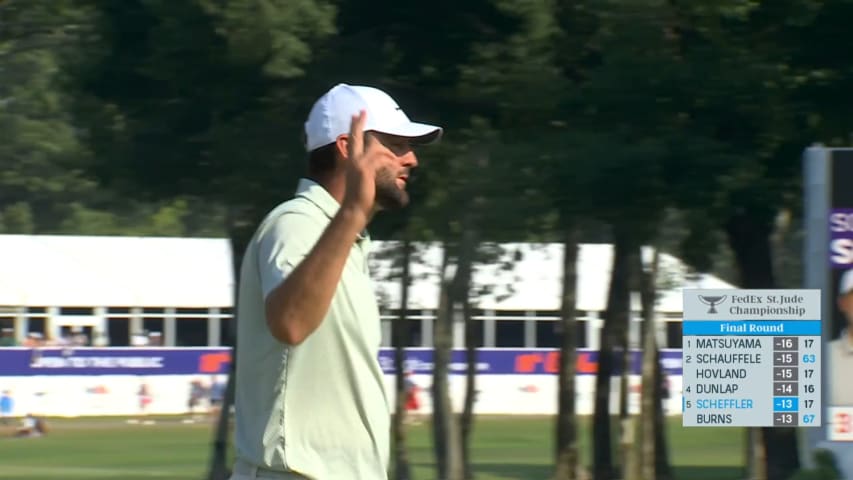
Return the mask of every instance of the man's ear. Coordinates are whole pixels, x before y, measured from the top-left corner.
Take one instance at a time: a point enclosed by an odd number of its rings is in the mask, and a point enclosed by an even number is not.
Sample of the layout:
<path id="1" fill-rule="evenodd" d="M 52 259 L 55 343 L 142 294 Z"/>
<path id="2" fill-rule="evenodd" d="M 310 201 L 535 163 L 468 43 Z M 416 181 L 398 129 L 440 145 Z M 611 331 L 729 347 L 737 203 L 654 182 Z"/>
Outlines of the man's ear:
<path id="1" fill-rule="evenodd" d="M 338 157 L 344 159 L 348 159 L 349 155 L 348 149 L 349 145 L 349 139 L 348 135 L 344 134 L 336 138 L 335 146 Z"/>

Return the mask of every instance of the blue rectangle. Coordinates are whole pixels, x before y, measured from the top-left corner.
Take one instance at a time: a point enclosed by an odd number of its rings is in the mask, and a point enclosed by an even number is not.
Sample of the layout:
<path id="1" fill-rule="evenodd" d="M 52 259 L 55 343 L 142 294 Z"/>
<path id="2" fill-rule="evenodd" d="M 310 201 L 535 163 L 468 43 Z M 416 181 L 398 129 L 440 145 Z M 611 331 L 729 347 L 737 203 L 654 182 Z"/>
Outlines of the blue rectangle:
<path id="1" fill-rule="evenodd" d="M 0 376 L 73 375 L 156 375 L 219 374 L 229 373 L 232 349 L 225 347 L 195 348 L 128 348 L 124 347 L 102 348 L 63 348 L 49 347 L 36 349 L 14 347 L 0 349 Z M 476 350 L 476 370 L 478 374 L 506 374 L 555 375 L 559 374 L 560 352 L 556 349 L 485 349 Z M 405 368 L 417 374 L 431 374 L 433 366 L 433 348 L 410 348 L 405 351 Z M 577 375 L 597 375 L 599 352 L 591 349 L 577 349 L 575 371 Z M 666 375 L 682 375 L 682 351 L 678 349 L 663 349 L 660 353 L 660 362 Z M 452 375 L 465 375 L 467 370 L 466 353 L 464 349 L 453 349 L 450 367 Z M 380 365 L 385 373 L 394 373 L 394 348 L 382 348 L 379 353 Z M 634 349 L 630 356 L 630 371 L 634 374 L 641 374 L 642 352 Z M 612 352 L 613 365 L 621 365 L 621 353 Z M 612 375 L 621 375 L 621 368 L 615 368 Z"/>
<path id="2" fill-rule="evenodd" d="M 798 411 L 798 397 L 774 397 L 773 402 L 773 412 L 794 412 Z"/>
<path id="3" fill-rule="evenodd" d="M 175 375 L 198 374 L 223 374 L 228 373 L 231 361 L 231 349 L 226 347 L 194 348 L 61 348 L 48 347 L 44 348 L 12 348 L 0 349 L 0 376 L 77 375 Z"/>
<path id="4" fill-rule="evenodd" d="M 747 336 L 771 336 L 788 335 L 821 336 L 821 322 L 817 320 L 734 320 L 712 321 L 685 321 L 682 325 L 684 335 L 708 335 L 719 336 L 724 335 Z"/>

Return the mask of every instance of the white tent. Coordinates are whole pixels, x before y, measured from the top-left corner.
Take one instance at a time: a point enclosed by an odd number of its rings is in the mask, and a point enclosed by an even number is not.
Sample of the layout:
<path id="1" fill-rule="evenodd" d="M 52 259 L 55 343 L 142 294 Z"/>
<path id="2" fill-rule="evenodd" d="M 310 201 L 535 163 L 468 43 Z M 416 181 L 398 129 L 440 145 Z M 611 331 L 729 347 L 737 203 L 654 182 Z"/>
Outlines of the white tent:
<path id="1" fill-rule="evenodd" d="M 220 321 L 231 316 L 220 309 L 233 306 L 232 253 L 228 239 L 137 237 L 0 235 L 0 307 L 12 307 L 18 338 L 26 328 L 26 318 L 48 318 L 47 330 L 55 336 L 58 325 L 68 325 L 86 321 L 104 331 L 107 316 L 129 318 L 131 332 L 142 331 L 143 317 L 158 316 L 164 319 L 163 334 L 166 346 L 176 342 L 176 320 L 183 317 L 179 309 L 198 308 L 208 310 L 208 343 L 219 345 Z M 473 285 L 486 293 L 473 296 L 473 307 L 486 311 L 532 312 L 536 316 L 559 310 L 563 253 L 561 244 L 512 243 L 500 245 L 498 257 L 491 263 L 476 265 Z M 607 244 L 582 244 L 577 261 L 578 284 L 576 292 L 578 316 L 595 317 L 605 309 L 612 262 L 612 246 Z M 735 288 L 712 275 L 694 275 L 675 257 L 663 253 L 660 267 L 665 285 L 659 292 L 657 315 L 676 320 L 682 315 L 682 288 Z M 437 306 L 442 246 L 437 243 L 419 243 L 411 270 L 414 278 L 409 293 L 409 310 L 435 310 Z M 399 308 L 400 281 L 392 277 L 396 242 L 376 241 L 373 245 L 372 265 L 377 293 L 384 308 Z M 91 307 L 93 318 L 59 316 L 59 307 Z M 47 307 L 47 313 L 28 313 L 19 307 Z M 142 313 L 142 308 L 158 309 L 164 313 Z M 131 308 L 130 313 L 122 313 L 108 307 Z M 634 294 L 633 311 L 639 312 L 639 300 Z M 429 337 L 429 322 L 424 322 L 424 338 Z M 494 327 L 490 319 L 485 327 L 488 334 Z M 651 251 L 646 249 L 643 256 L 650 261 Z"/>
<path id="2" fill-rule="evenodd" d="M 230 243 L 225 239 L 42 235 L 0 235 L 0 306 L 38 306 L 93 307 L 99 306 L 196 308 L 229 307 L 233 302 L 233 278 Z"/>
<path id="3" fill-rule="evenodd" d="M 513 243 L 501 245 L 502 257 L 499 262 L 476 266 L 473 279 L 474 289 L 488 289 L 488 293 L 472 298 L 474 307 L 485 310 L 548 311 L 559 310 L 562 277 L 563 245 L 558 243 Z M 578 276 L 576 295 L 578 311 L 601 311 L 605 309 L 612 265 L 613 247 L 609 244 L 581 244 L 579 249 L 576 267 Z M 680 314 L 682 310 L 682 288 L 726 289 L 736 287 L 712 275 L 704 274 L 690 274 L 686 266 L 678 259 L 668 254 L 660 254 L 660 282 L 666 287 L 661 289 L 657 309 L 660 313 Z M 435 309 L 438 301 L 439 273 L 442 257 L 442 246 L 438 243 L 424 243 L 417 246 L 416 260 L 411 267 L 413 283 L 409 291 L 409 309 Z M 377 294 L 387 308 L 399 308 L 400 284 L 394 277 L 394 261 L 390 253 L 400 246 L 397 242 L 375 241 L 373 251 L 373 265 Z M 645 263 L 651 262 L 652 250 L 647 248 L 643 251 Z M 638 298 L 634 298 L 633 310 L 639 311 Z M 511 268 L 505 269 L 501 262 L 508 262 Z"/>
<path id="4" fill-rule="evenodd" d="M 234 282 L 230 244 L 227 239 L 38 235 L 0 235 L 0 306 L 40 306 L 89 307 L 95 306 L 204 308 L 232 306 Z M 474 286 L 489 291 L 474 298 L 474 307 L 485 310 L 552 311 L 560 309 L 563 249 L 560 243 L 514 243 L 501 245 L 501 257 L 494 263 L 475 266 Z M 582 311 L 603 311 L 606 305 L 613 251 L 610 244 L 581 244 L 578 256 L 577 310 Z M 682 311 L 681 289 L 686 288 L 735 288 L 711 274 L 690 275 L 687 268 L 674 256 L 661 254 L 661 275 L 668 287 L 660 292 L 658 312 L 677 313 Z M 439 243 L 421 243 L 411 270 L 414 280 L 409 292 L 409 309 L 435 309 L 438 301 L 438 279 L 442 250 Z M 372 263 L 377 293 L 384 305 L 395 309 L 399 303 L 400 283 L 392 277 L 393 251 L 399 243 L 390 241 L 374 241 Z M 650 261 L 651 249 L 645 249 L 645 261 Z"/>

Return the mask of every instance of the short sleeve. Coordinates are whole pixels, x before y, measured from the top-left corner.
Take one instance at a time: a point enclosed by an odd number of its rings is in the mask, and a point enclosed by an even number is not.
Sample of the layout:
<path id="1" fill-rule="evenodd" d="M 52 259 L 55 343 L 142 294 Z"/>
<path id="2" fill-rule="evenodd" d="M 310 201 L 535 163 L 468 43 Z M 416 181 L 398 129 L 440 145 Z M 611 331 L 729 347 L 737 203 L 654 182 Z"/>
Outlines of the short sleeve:
<path id="1" fill-rule="evenodd" d="M 314 246 L 325 228 L 323 224 L 311 216 L 303 213 L 289 212 L 276 217 L 258 238 L 258 269 L 264 298 L 285 279 L 290 272 L 304 259 Z"/>

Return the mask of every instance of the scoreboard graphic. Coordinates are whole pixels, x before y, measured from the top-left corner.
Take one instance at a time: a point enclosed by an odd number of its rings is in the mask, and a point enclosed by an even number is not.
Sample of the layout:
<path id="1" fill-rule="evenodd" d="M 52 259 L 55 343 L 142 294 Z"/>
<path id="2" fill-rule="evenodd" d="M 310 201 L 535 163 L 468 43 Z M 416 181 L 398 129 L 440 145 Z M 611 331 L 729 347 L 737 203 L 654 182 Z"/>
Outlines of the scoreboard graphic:
<path id="1" fill-rule="evenodd" d="M 821 290 L 706 290 L 684 289 L 683 353 L 683 426 L 785 427 L 821 425 Z"/>

